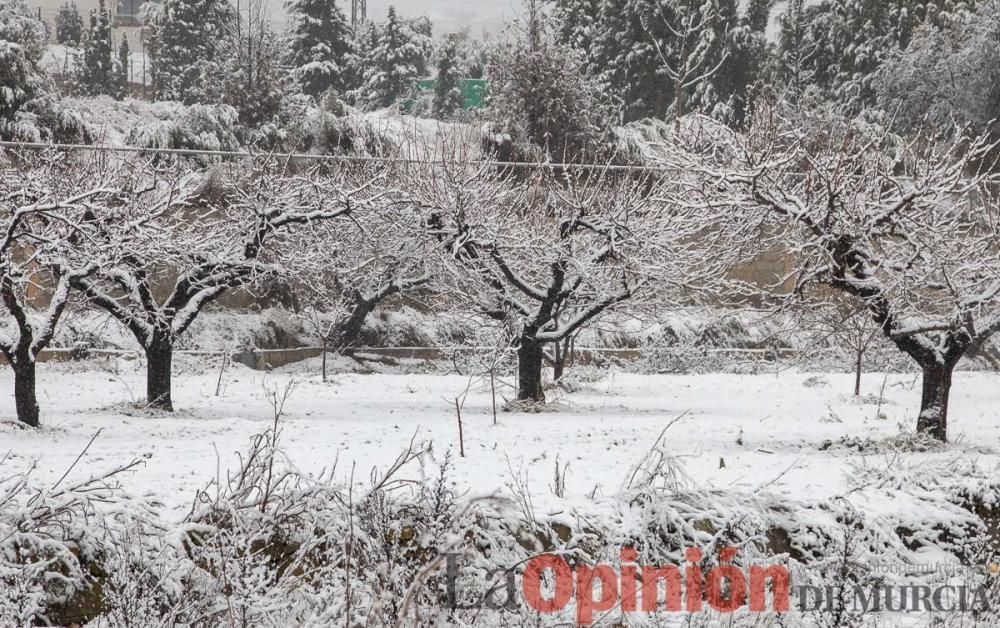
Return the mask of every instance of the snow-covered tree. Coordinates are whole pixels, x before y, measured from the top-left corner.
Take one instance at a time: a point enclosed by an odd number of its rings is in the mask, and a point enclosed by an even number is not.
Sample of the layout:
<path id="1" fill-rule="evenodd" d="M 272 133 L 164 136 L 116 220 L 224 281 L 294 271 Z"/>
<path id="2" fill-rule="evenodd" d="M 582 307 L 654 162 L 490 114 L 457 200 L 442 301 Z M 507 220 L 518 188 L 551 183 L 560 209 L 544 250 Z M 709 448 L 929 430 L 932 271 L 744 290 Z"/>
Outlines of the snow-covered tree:
<path id="1" fill-rule="evenodd" d="M 83 35 L 83 19 L 75 3 L 71 3 L 67 2 L 60 8 L 55 20 L 56 41 L 60 44 L 77 45 L 81 43 Z"/>
<path id="2" fill-rule="evenodd" d="M 228 0 L 166 0 L 150 9 L 147 15 L 148 43 L 154 97 L 159 100 L 178 100 L 187 104 L 208 101 L 207 93 L 223 76 L 222 61 L 218 52 L 225 37 L 226 26 L 234 17 L 234 8 Z"/>
<path id="3" fill-rule="evenodd" d="M 115 75 L 115 97 L 121 100 L 128 96 L 129 87 L 130 55 L 129 45 L 127 35 L 123 32 L 120 46 L 119 44 L 116 70 Z"/>
<path id="4" fill-rule="evenodd" d="M 378 212 L 367 213 L 361 221 L 336 221 L 297 231 L 274 253 L 283 266 L 290 269 L 297 284 L 301 285 L 300 302 L 305 304 L 308 318 L 328 351 L 349 354 L 361 340 L 364 323 L 375 310 L 389 300 L 412 294 L 429 283 L 428 260 L 433 257 L 432 245 L 423 237 L 420 211 L 411 203 L 388 204 Z M 402 181 L 390 181 L 390 187 L 403 188 Z"/>
<path id="5" fill-rule="evenodd" d="M 678 126 L 681 118 L 687 111 L 687 94 L 693 91 L 700 94 L 703 100 L 712 100 L 705 96 L 703 89 L 719 70 L 726 57 L 721 43 L 728 34 L 729 26 L 720 8 L 718 0 L 705 0 L 700 2 L 676 2 L 667 7 L 661 2 L 652 13 L 640 13 L 639 19 L 660 60 L 659 72 L 667 77 L 672 94 L 671 111 Z"/>
<path id="6" fill-rule="evenodd" d="M 103 264 L 94 274 L 74 279 L 73 285 L 95 306 L 103 309 L 132 332 L 147 357 L 147 404 L 172 411 L 171 380 L 173 349 L 200 312 L 230 289 L 245 287 L 281 271 L 269 258 L 268 246 L 278 245 L 288 229 L 310 226 L 365 211 L 387 193 L 369 181 L 351 181 L 346 174 L 302 177 L 283 174 L 280 163 L 239 164 L 231 173 L 195 178 L 187 174 L 167 180 L 161 174 L 154 182 L 159 190 L 155 198 L 143 203 L 127 203 L 117 209 L 113 219 L 103 222 L 103 236 L 92 241 L 100 250 L 111 246 L 129 253 L 113 264 Z"/>
<path id="7" fill-rule="evenodd" d="M 351 50 L 351 30 L 346 18 L 336 0 L 291 0 L 285 4 L 291 21 L 288 37 L 289 47 L 288 62 L 293 68 L 293 74 L 303 93 L 318 98 L 330 89 L 340 91 L 346 88 Z"/>
<path id="8" fill-rule="evenodd" d="M 924 374 L 917 430 L 941 440 L 947 439 L 949 397 L 954 367 L 970 348 L 979 347 L 1000 330 L 1000 258 L 996 248 L 1000 211 L 995 195 L 997 180 L 978 168 L 990 144 L 982 137 L 963 135 L 942 145 L 925 135 L 902 145 L 894 136 L 849 124 L 832 117 L 790 124 L 770 110 L 761 110 L 747 136 L 733 135 L 722 150 L 681 165 L 698 183 L 687 191 L 688 201 L 718 211 L 730 210 L 733 224 L 760 230 L 759 246 L 787 249 L 795 269 L 795 294 L 818 285 L 846 294 L 865 307 L 884 337 L 914 361 Z M 819 129 L 805 134 L 802 128 Z"/>
<path id="9" fill-rule="evenodd" d="M 825 0 L 815 4 L 792 1 L 789 7 L 790 12 L 782 25 L 780 53 L 787 67 L 790 61 L 799 67 L 794 71 L 805 76 L 829 99 L 838 103 L 846 113 L 853 115 L 876 103 L 875 82 L 882 64 L 895 52 L 907 48 L 915 31 L 922 24 L 938 26 L 947 21 L 950 15 L 972 4 L 961 0 Z"/>
<path id="10" fill-rule="evenodd" d="M 462 76 L 458 55 L 458 46 L 459 40 L 457 34 L 449 34 L 445 38 L 438 52 L 437 67 L 434 89 L 433 116 L 438 119 L 447 119 L 455 115 L 463 107 L 463 97 L 459 83 Z"/>
<path id="11" fill-rule="evenodd" d="M 266 3 L 262 0 L 252 0 L 245 3 L 239 15 L 233 14 L 223 25 L 223 37 L 218 46 L 217 53 L 222 73 L 221 78 L 205 90 L 205 98 L 212 102 L 222 102 L 235 108 L 242 124 L 251 128 L 256 128 L 273 118 L 280 109 L 282 97 L 282 76 L 279 68 L 280 56 L 280 43 L 271 28 Z"/>
<path id="12" fill-rule="evenodd" d="M 9 128 L 19 109 L 27 102 L 42 92 L 45 84 L 44 74 L 39 65 L 44 52 L 46 31 L 44 25 L 36 19 L 23 0 L 0 0 L 0 137 L 10 136 Z"/>
<path id="13" fill-rule="evenodd" d="M 50 343 L 71 296 L 71 282 L 95 271 L 108 252 L 84 260 L 73 254 L 81 242 L 91 236 L 95 228 L 93 220 L 98 207 L 124 195 L 125 191 L 112 188 L 115 175 L 104 168 L 69 166 L 65 163 L 19 155 L 17 177 L 6 178 L 0 189 L 0 204 L 3 208 L 4 221 L 0 241 L 0 300 L 9 317 L 0 331 L 0 351 L 14 370 L 14 395 L 18 420 L 34 428 L 40 424 L 40 411 L 36 393 L 36 361 L 39 354 Z M 34 294 L 39 284 L 51 288 L 46 299 Z"/>
<path id="14" fill-rule="evenodd" d="M 366 51 L 361 61 L 361 85 L 354 93 L 354 98 L 359 104 L 372 109 L 387 107 L 396 103 L 414 88 L 417 80 L 426 74 L 428 58 L 432 50 L 432 43 L 429 34 L 424 32 L 426 28 L 415 28 L 414 24 L 399 17 L 394 7 L 390 5 L 386 21 L 375 29 L 377 39 L 374 47 Z"/>
<path id="15" fill-rule="evenodd" d="M 459 31 L 451 35 L 456 41 L 458 59 L 457 64 L 460 73 L 464 78 L 473 79 L 484 79 L 489 61 L 489 50 L 491 45 L 488 39 L 482 39 L 474 37 L 467 31 Z"/>
<path id="16" fill-rule="evenodd" d="M 82 58 L 78 66 L 76 82 L 82 92 L 89 95 L 115 95 L 120 92 L 115 69 L 115 49 L 112 37 L 110 14 L 103 0 L 99 0 L 98 9 L 91 11 L 89 27 L 84 36 Z"/>
<path id="17" fill-rule="evenodd" d="M 572 336 L 610 310 L 648 295 L 663 300 L 678 299 L 681 293 L 694 294 L 727 277 L 722 266 L 733 246 L 708 255 L 720 243 L 710 230 L 714 217 L 701 210 L 663 204 L 660 183 L 616 178 L 600 173 L 577 173 L 558 175 L 540 171 L 522 181 L 487 173 L 470 164 L 454 164 L 419 191 L 427 232 L 439 242 L 446 270 L 434 274 L 435 280 L 455 282 L 448 295 L 464 299 L 482 314 L 506 328 L 516 343 L 518 367 L 518 399 L 543 400 L 542 375 L 546 349 Z"/>
<path id="18" fill-rule="evenodd" d="M 603 137 L 609 124 L 608 110 L 600 84 L 587 74 L 582 53 L 556 41 L 550 31 L 550 25 L 537 0 L 527 0 L 524 21 L 517 25 L 521 34 L 519 38 L 510 38 L 497 48 L 491 60 L 487 115 L 497 132 L 510 136 L 517 145 L 533 145 L 554 161 L 591 159 L 598 149 L 597 144 Z"/>
<path id="19" fill-rule="evenodd" d="M 557 0 L 553 13 L 558 25 L 559 41 L 585 53 L 587 71 L 600 80 L 605 89 L 617 97 L 620 114 L 627 120 L 651 117 L 663 118 L 672 112 L 675 118 L 687 111 L 702 110 L 737 123 L 742 119 L 749 100 L 748 91 L 757 78 L 757 69 L 763 58 L 769 9 L 766 0 L 755 0 L 740 14 L 739 3 L 733 0 Z"/>
<path id="20" fill-rule="evenodd" d="M 705 99 L 700 105 L 714 118 L 737 127 L 742 125 L 751 109 L 756 91 L 765 75 L 765 69 L 769 64 L 770 52 L 767 39 L 767 30 L 770 14 L 770 0 L 751 0 L 744 14 L 738 14 L 736 2 L 726 2 L 716 27 L 722 43 L 720 67 L 707 78 L 711 89 L 705 91 Z"/>
<path id="21" fill-rule="evenodd" d="M 789 0 L 787 7 L 779 18 L 779 41 L 774 70 L 771 77 L 772 85 L 781 97 L 792 103 L 798 103 L 809 86 L 816 84 L 819 70 L 824 64 L 818 60 L 821 51 L 817 33 L 813 30 L 816 25 L 811 11 L 807 10 L 805 0 Z"/>
<path id="22" fill-rule="evenodd" d="M 944 133 L 952 132 L 956 126 L 969 126 L 978 132 L 989 132 L 994 139 L 1000 139 L 1000 129 L 996 124 L 1000 95 L 1000 2 L 991 0 L 980 5 L 975 12 L 962 11 L 956 13 L 940 27 L 926 26 L 917 30 L 907 49 L 895 51 L 877 74 L 876 88 L 879 106 L 889 114 L 897 129 L 905 133 L 912 133 L 928 125 Z"/>

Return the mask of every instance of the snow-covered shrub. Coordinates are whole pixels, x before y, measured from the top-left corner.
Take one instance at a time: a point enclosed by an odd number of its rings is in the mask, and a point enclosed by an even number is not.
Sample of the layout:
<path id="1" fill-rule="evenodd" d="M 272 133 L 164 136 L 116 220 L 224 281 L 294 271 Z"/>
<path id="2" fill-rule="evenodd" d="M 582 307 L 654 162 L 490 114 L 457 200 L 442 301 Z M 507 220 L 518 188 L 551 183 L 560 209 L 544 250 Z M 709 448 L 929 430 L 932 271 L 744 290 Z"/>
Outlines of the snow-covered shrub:
<path id="1" fill-rule="evenodd" d="M 130 129 L 126 141 L 129 145 L 150 148 L 185 149 L 206 150 L 233 151 L 239 150 L 240 144 L 237 138 L 238 115 L 235 109 L 227 105 L 207 105 L 195 104 L 180 110 L 178 118 L 153 120 Z"/>
<path id="2" fill-rule="evenodd" d="M 92 143 L 96 138 L 96 132 L 91 125 L 86 122 L 81 114 L 70 102 L 51 95 L 47 95 L 27 102 L 21 111 L 32 115 L 38 130 L 38 134 L 42 141 L 57 143 Z"/>
<path id="3" fill-rule="evenodd" d="M 125 518 L 131 513 L 143 514 L 146 510 L 141 502 L 128 500 L 117 488 L 115 476 L 139 465 L 135 462 L 85 481 L 64 485 L 62 480 L 51 486 L 35 482 L 30 471 L 0 479 L 0 626 L 23 626 L 42 621 L 49 625 L 63 625 L 85 621 L 99 613 L 102 605 L 98 580 L 102 571 L 100 564 L 110 545 L 102 532 L 105 526 L 115 525 L 107 510 L 118 511 L 118 516 Z"/>
<path id="4" fill-rule="evenodd" d="M 449 454 L 438 455 L 429 444 L 411 444 L 388 469 L 375 470 L 367 481 L 352 485 L 299 471 L 280 446 L 280 414 L 287 391 L 273 391 L 276 425 L 253 439 L 234 472 L 199 490 L 190 513 L 178 523 L 115 490 L 109 477 L 69 487 L 40 490 L 25 475 L 0 480 L 0 625 L 76 623 L 118 627 L 155 625 L 224 626 L 432 625 L 547 626 L 572 624 L 574 601 L 562 612 L 537 614 L 521 602 L 502 608 L 451 608 L 446 579 L 449 553 L 459 553 L 457 604 L 468 605 L 496 586 L 496 600 L 503 602 L 505 580 L 510 576 L 516 592 L 526 559 L 543 552 L 558 553 L 572 568 L 600 563 L 621 566 L 622 548 L 635 548 L 639 565 L 689 565 L 688 548 L 700 548 L 697 564 L 705 575 L 722 563 L 720 549 L 739 548 L 731 563 L 744 570 L 751 565 L 787 565 L 795 585 L 820 586 L 847 596 L 858 586 L 956 584 L 947 573 L 920 571 L 931 556 L 937 564 L 964 568 L 967 585 L 987 585 L 992 596 L 998 585 L 986 568 L 1000 537 L 997 521 L 1000 487 L 994 472 L 969 459 L 909 462 L 900 458 L 860 457 L 851 470 L 850 492 L 833 500 L 768 492 L 765 484 L 750 492 L 700 486 L 672 450 L 667 431 L 623 477 L 621 487 L 587 497 L 531 493 L 524 473 L 512 471 L 503 497 L 479 500 L 455 494 Z M 799 614 L 794 607 L 777 625 L 876 626 L 878 620 L 843 608 L 834 613 Z M 623 615 L 613 609 L 604 621 L 655 627 L 660 616 Z M 727 615 L 726 626 L 770 626 L 770 615 Z M 996 625 L 996 611 L 976 616 L 982 625 Z M 906 569 L 907 573 L 879 571 L 880 565 Z M 707 619 L 692 617 L 691 625 L 714 625 Z"/>

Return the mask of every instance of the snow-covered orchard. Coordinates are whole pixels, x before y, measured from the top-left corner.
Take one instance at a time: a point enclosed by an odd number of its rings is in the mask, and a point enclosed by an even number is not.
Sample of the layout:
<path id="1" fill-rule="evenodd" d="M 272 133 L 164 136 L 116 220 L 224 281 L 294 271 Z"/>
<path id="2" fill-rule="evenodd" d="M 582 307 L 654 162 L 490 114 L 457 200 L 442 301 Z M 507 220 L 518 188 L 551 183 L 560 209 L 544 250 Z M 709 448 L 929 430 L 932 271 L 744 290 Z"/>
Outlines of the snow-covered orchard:
<path id="1" fill-rule="evenodd" d="M 1000 22 L 999 0 L 788 0 L 528 0 L 501 33 L 436 32 L 432 19 L 389 7 L 384 17 L 365 14 L 365 2 L 289 0 L 280 29 L 266 1 L 191 0 L 63 6 L 50 16 L 24 0 L 0 2 L 0 627 L 39 626 L 809 626 L 994 626 L 1000 624 L 1000 353 L 1000 129 L 996 123 Z"/>
<path id="2" fill-rule="evenodd" d="M 687 546 L 705 551 L 702 566 L 774 564 L 790 570 L 792 585 L 829 587 L 843 598 L 874 587 L 955 587 L 992 597 L 998 488 L 989 340 L 997 326 L 993 175 L 972 165 L 989 146 L 975 137 L 948 143 L 905 142 L 828 122 L 826 142 L 813 143 L 769 113 L 742 133 L 695 116 L 659 142 L 656 168 L 539 167 L 524 171 L 475 159 L 353 162 L 263 157 L 198 165 L 175 157 L 28 150 L 6 152 L 3 301 L 9 313 L 0 347 L 9 361 L 0 520 L 10 534 L 4 542 L 5 622 L 231 623 L 427 625 L 443 622 L 502 625 L 583 621 L 606 602 L 607 590 L 548 612 L 521 602 L 503 610 L 468 607 L 496 575 L 546 553 L 576 564 L 620 564 L 622 547 L 634 547 L 643 565 L 681 564 Z M 988 607 L 950 613 L 936 607 L 896 613 L 846 604 L 832 623 L 991 620 Z M 831 614 L 808 606 L 762 615 L 733 600 L 738 611 L 688 614 L 686 621 L 829 624 Z M 603 609 L 635 626 L 679 618 L 616 607 Z M 785 272 L 761 275 L 760 258 L 781 250 Z M 446 562 L 463 553 L 462 602 Z M 254 352 L 267 348 L 284 365 L 273 368 Z"/>

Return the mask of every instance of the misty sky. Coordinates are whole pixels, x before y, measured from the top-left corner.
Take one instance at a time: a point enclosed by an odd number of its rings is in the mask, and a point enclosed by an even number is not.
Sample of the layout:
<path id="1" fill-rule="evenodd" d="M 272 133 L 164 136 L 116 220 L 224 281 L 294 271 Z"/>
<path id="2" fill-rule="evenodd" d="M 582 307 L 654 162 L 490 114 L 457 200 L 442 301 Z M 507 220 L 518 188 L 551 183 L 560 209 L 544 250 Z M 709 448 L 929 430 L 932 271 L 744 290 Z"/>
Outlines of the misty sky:
<path id="1" fill-rule="evenodd" d="M 393 4 L 401 14 L 413 16 L 427 14 L 435 24 L 435 33 L 439 34 L 464 27 L 470 27 L 474 33 L 478 33 L 484 26 L 492 30 L 507 18 L 513 17 L 521 5 L 520 0 L 368 0 L 368 14 L 370 19 L 381 20 L 385 15 L 389 4 Z"/>
<path id="2" fill-rule="evenodd" d="M 379 22 L 384 20 L 389 4 L 394 4 L 400 14 L 413 17 L 426 14 L 433 21 L 435 36 L 468 27 L 473 34 L 478 35 L 484 29 L 495 32 L 507 20 L 513 17 L 521 5 L 521 0 L 367 0 L 368 18 Z M 273 18 L 279 22 L 283 21 L 282 0 L 269 0 Z M 350 15 L 350 0 L 339 0 L 345 14 Z"/>

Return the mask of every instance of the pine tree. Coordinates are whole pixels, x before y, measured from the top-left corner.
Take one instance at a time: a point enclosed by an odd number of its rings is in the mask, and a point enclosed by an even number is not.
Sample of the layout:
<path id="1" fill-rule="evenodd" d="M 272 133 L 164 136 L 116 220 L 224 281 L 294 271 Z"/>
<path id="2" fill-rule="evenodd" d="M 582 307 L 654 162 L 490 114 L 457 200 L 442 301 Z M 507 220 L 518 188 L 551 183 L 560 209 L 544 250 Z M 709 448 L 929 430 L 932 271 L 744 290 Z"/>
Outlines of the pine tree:
<path id="1" fill-rule="evenodd" d="M 90 14 L 90 25 L 84 37 L 82 61 L 77 70 L 77 83 L 82 92 L 89 95 L 113 95 L 117 93 L 114 65 L 114 46 L 112 40 L 110 15 L 104 1 L 100 0 L 97 9 Z"/>
<path id="2" fill-rule="evenodd" d="M 608 124 L 607 113 L 600 84 L 587 74 L 581 52 L 555 40 L 539 0 L 527 0 L 524 20 L 517 30 L 523 34 L 520 41 L 511 40 L 499 47 L 491 64 L 487 114 L 497 131 L 511 137 L 519 145 L 532 144 L 542 150 L 547 158 L 558 162 L 594 158 L 594 150 Z"/>
<path id="3" fill-rule="evenodd" d="M 779 19 L 779 46 L 777 63 L 778 67 L 772 82 L 776 86 L 781 86 L 782 96 L 790 103 L 798 103 L 808 86 L 816 84 L 815 77 L 819 74 L 821 65 L 825 65 L 821 58 L 819 44 L 813 29 L 818 11 L 808 11 L 805 5 L 805 0 L 789 0 L 788 6 Z"/>
<path id="4" fill-rule="evenodd" d="M 83 34 L 83 22 L 82 17 L 75 3 L 71 4 L 67 2 L 60 8 L 55 20 L 56 40 L 58 44 L 80 45 Z"/>
<path id="5" fill-rule="evenodd" d="M 15 115 L 24 104 L 37 96 L 44 90 L 45 80 L 40 64 L 45 48 L 45 27 L 33 14 L 22 0 L 4 0 L 0 5 L 0 137 L 6 136 L 3 123 L 13 120 Z"/>
<path id="6" fill-rule="evenodd" d="M 766 33 L 769 23 L 774 0 L 749 0 L 748 6 L 746 12 L 746 21 L 751 31 L 757 33 Z"/>
<path id="7" fill-rule="evenodd" d="M 386 22 L 377 30 L 377 43 L 362 61 L 363 82 L 353 96 L 358 103 L 371 109 L 386 107 L 398 102 L 404 95 L 412 89 L 417 79 L 426 72 L 426 61 L 431 45 L 430 39 L 426 32 L 427 25 L 423 25 L 416 29 L 409 23 L 400 19 L 394 7 L 390 5 Z"/>
<path id="8" fill-rule="evenodd" d="M 290 52 L 288 62 L 294 69 L 293 74 L 303 93 L 317 98 L 330 89 L 343 90 L 347 83 L 348 64 L 351 48 L 351 34 L 347 19 L 335 0 L 291 0 L 285 4 L 291 20 L 289 39 Z"/>
<path id="9" fill-rule="evenodd" d="M 219 49 L 222 78 L 204 96 L 211 101 L 225 103 L 236 109 L 241 123 L 249 128 L 256 128 L 272 119 L 279 111 L 282 99 L 282 84 L 278 63 L 280 56 L 277 39 L 270 27 L 270 22 L 265 12 L 252 10 L 240 20 L 237 27 L 229 30 Z"/>
<path id="10" fill-rule="evenodd" d="M 219 49 L 225 37 L 226 26 L 235 17 L 232 5 L 226 0 L 164 0 L 150 19 L 148 41 L 154 97 L 158 100 L 180 100 L 187 104 L 209 101 L 208 92 L 219 83 L 222 73 Z"/>
<path id="11" fill-rule="evenodd" d="M 780 54 L 785 66 L 805 56 L 803 50 L 810 53 L 806 64 L 796 63 L 797 71 L 808 78 L 808 85 L 799 88 L 815 87 L 821 95 L 838 106 L 845 114 L 854 115 L 876 103 L 875 81 L 882 64 L 897 51 L 906 49 L 917 27 L 923 24 L 937 26 L 948 20 L 950 15 L 975 3 L 956 0 L 825 0 L 815 5 L 797 0 L 791 0 L 789 8 L 782 20 Z"/>
<path id="12" fill-rule="evenodd" d="M 458 34 L 452 33 L 447 36 L 438 55 L 437 74 L 434 89 L 433 116 L 440 120 L 450 118 L 463 107 L 463 96 L 458 82 L 461 78 L 458 55 Z"/>
<path id="13" fill-rule="evenodd" d="M 123 32 L 120 46 L 118 50 L 118 61 L 116 69 L 116 90 L 115 97 L 120 100 L 128 96 L 130 63 L 129 60 L 130 51 L 127 37 Z"/>
<path id="14" fill-rule="evenodd" d="M 710 110 L 721 104 L 727 111 L 737 112 L 745 106 L 746 80 L 749 74 L 743 57 L 751 47 L 759 47 L 747 31 L 745 20 L 738 15 L 737 0 L 557 0 L 554 15 L 557 20 L 559 41 L 586 53 L 586 70 L 598 77 L 608 92 L 618 97 L 620 114 L 626 121 L 647 117 L 665 117 L 670 111 L 676 116 L 698 108 Z"/>
<path id="15" fill-rule="evenodd" d="M 716 30 L 722 42 L 718 52 L 721 56 L 717 70 L 705 81 L 711 87 L 710 98 L 701 105 L 718 119 L 736 127 L 742 126 L 752 102 L 754 87 L 763 76 L 763 70 L 768 62 L 768 48 L 766 31 L 770 13 L 769 0 L 752 0 L 745 14 L 739 15 L 736 9 L 736 3 L 727 1 L 728 5 L 723 5 L 722 19 Z"/>
<path id="16" fill-rule="evenodd" d="M 575 48 L 586 50 L 591 44 L 598 28 L 600 28 L 599 21 L 601 17 L 601 6 L 602 0 L 556 0 L 553 13 L 559 40 Z"/>

